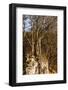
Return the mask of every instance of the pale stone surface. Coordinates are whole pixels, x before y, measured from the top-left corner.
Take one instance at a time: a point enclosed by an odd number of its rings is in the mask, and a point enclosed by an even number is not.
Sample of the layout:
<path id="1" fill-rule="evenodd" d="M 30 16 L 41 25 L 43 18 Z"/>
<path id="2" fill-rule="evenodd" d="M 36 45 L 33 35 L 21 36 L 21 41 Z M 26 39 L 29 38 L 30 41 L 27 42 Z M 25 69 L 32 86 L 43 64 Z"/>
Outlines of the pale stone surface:
<path id="1" fill-rule="evenodd" d="M 40 60 L 37 62 L 34 57 L 30 57 L 32 58 L 27 58 L 26 62 L 28 63 L 26 69 L 26 73 L 27 75 L 36 74 L 45 74 L 49 73 L 48 67 L 48 63 L 47 59 L 45 63 L 43 60 Z M 40 65 L 40 68 L 39 67 Z M 40 73 L 39 71 L 40 70 Z"/>

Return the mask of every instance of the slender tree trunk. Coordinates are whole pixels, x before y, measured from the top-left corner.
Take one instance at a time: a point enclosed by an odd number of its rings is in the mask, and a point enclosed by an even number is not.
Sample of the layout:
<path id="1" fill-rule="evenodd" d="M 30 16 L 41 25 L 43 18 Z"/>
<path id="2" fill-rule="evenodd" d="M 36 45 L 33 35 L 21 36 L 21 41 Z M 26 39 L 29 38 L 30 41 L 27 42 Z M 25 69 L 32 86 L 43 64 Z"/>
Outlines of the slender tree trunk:
<path id="1" fill-rule="evenodd" d="M 32 29 L 32 55 L 34 55 L 34 34 Z"/>
<path id="2" fill-rule="evenodd" d="M 39 40 L 39 54 L 41 57 L 41 37 Z"/>

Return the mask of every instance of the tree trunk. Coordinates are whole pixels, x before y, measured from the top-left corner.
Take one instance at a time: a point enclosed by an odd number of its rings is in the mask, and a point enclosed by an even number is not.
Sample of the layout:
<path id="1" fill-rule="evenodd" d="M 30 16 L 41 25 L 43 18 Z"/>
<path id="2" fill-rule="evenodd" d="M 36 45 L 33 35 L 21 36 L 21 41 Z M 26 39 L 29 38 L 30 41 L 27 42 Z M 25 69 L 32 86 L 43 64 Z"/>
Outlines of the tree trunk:
<path id="1" fill-rule="evenodd" d="M 34 43 L 35 45 L 34 40 L 34 34 L 32 30 L 32 55 L 34 55 Z"/>
<path id="2" fill-rule="evenodd" d="M 41 57 L 41 37 L 39 40 L 39 54 Z"/>

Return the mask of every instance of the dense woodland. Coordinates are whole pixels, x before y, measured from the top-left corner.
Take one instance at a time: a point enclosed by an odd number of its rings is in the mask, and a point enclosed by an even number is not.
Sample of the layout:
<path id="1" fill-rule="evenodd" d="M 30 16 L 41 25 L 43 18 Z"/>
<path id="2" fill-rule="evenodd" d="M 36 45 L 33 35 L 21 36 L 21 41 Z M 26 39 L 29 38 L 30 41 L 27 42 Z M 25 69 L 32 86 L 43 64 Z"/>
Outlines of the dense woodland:
<path id="1" fill-rule="evenodd" d="M 29 75 L 32 74 L 46 74 L 57 73 L 57 17 L 55 16 L 46 16 L 30 15 L 23 15 L 23 38 L 22 36 L 23 40 L 22 38 L 23 42 L 23 74 Z"/>

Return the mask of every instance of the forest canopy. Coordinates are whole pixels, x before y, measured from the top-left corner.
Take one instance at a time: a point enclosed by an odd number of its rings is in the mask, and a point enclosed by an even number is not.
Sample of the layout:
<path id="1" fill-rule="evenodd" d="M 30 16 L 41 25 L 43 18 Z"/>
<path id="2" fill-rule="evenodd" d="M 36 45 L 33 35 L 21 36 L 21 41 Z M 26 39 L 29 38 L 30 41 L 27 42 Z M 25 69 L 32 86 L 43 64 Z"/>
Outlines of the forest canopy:
<path id="1" fill-rule="evenodd" d="M 44 73 L 42 74 L 51 73 L 57 73 L 57 16 L 48 16 L 32 15 L 23 15 L 23 38 L 22 36 L 23 40 L 23 74 L 29 74 L 33 73 L 34 74 L 40 74 Z M 37 66 L 36 67 L 36 68 L 33 67 Z M 36 69 L 37 70 L 35 70 L 32 69 Z M 32 71 L 30 70 L 34 70 L 33 71 Z M 36 64 L 33 64 L 34 63 Z"/>

